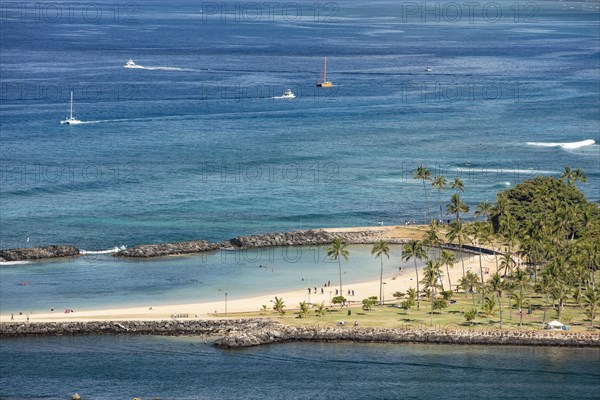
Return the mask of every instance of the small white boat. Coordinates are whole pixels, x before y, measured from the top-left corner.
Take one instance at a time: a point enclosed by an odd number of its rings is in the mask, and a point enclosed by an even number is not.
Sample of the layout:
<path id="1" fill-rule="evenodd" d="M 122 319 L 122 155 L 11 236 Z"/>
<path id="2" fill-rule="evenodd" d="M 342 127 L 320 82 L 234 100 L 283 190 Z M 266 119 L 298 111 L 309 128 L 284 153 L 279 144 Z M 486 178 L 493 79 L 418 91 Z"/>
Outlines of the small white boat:
<path id="1" fill-rule="evenodd" d="M 293 99 L 296 97 L 294 93 L 293 93 L 291 89 L 286 89 L 282 95 L 281 98 L 284 99 Z"/>
<path id="2" fill-rule="evenodd" d="M 430 66 L 427 66 L 425 69 L 426 72 L 432 72 L 433 70 L 434 69 Z"/>
<path id="3" fill-rule="evenodd" d="M 123 66 L 126 68 L 140 68 L 134 61 L 130 59 L 130 60 L 126 61 L 128 62 Z"/>
<path id="4" fill-rule="evenodd" d="M 74 117 L 73 114 L 73 91 L 71 91 L 70 94 L 70 115 L 67 119 L 63 120 L 60 121 L 61 124 L 65 124 L 74 125 L 81 124 L 82 122 Z"/>

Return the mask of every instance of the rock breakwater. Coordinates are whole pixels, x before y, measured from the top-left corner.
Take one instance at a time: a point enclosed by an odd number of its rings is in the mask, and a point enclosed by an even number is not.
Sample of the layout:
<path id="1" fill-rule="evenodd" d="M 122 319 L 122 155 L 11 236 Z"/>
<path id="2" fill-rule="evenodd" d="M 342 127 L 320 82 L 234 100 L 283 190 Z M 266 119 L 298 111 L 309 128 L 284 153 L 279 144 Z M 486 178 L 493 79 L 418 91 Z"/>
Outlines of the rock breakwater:
<path id="1" fill-rule="evenodd" d="M 74 246 L 70 245 L 53 245 L 51 246 L 37 247 L 0 250 L 0 262 L 5 262 L 35 260 L 53 258 L 80 256 L 80 250 Z"/>
<path id="2" fill-rule="evenodd" d="M 245 319 L 181 320 L 176 319 L 159 321 L 109 321 L 33 323 L 0 323 L 0 338 L 32 336 L 83 335 L 112 334 L 143 335 L 209 335 L 216 338 L 214 345 L 221 348 L 238 348 L 268 344 L 295 342 L 347 342 L 370 343 L 414 343 L 437 344 L 552 346 L 600 348 L 600 333 L 577 333 L 566 331 L 512 331 L 502 330 L 476 331 L 464 329 L 440 330 L 385 328 L 329 327 L 325 326 L 301 327 L 281 324 L 272 320 L 260 318 Z"/>

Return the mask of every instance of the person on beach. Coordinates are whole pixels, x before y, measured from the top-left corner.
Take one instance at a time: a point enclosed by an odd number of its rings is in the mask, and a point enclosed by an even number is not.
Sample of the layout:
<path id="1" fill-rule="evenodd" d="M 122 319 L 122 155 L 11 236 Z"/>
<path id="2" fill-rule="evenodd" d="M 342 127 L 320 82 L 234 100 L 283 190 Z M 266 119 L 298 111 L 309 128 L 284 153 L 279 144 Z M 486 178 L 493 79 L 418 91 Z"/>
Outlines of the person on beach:
<path id="1" fill-rule="evenodd" d="M 335 293 L 337 297 L 338 294 L 338 289 L 335 289 Z"/>
<path id="2" fill-rule="evenodd" d="M 351 291 L 351 292 L 352 297 L 353 296 L 355 295 L 354 290 Z"/>
<path id="3" fill-rule="evenodd" d="M 308 292 L 308 294 L 311 294 L 311 288 L 307 288 Z"/>
<path id="4" fill-rule="evenodd" d="M 14 320 L 14 314 L 11 313 L 11 320 Z"/>
<path id="5" fill-rule="evenodd" d="M 325 289 L 321 288 L 321 294 L 324 294 L 324 290 Z"/>
<path id="6" fill-rule="evenodd" d="M 29 321 L 29 314 L 27 314 L 26 319 L 28 323 Z"/>

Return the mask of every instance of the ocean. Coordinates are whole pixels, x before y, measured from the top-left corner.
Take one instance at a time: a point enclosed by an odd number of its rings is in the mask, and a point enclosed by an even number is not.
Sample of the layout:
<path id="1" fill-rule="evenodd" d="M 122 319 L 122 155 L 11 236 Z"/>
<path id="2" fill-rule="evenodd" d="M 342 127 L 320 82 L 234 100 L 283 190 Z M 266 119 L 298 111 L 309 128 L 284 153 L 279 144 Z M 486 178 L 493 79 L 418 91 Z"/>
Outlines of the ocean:
<path id="1" fill-rule="evenodd" d="M 88 250 L 101 250 L 123 245 L 201 239 L 218 241 L 245 234 L 333 226 L 387 225 L 425 219 L 422 183 L 412 179 L 412 171 L 421 163 L 450 180 L 459 175 L 465 182 L 465 198 L 472 208 L 482 200 L 494 201 L 496 193 L 534 175 L 558 176 L 566 165 L 585 170 L 589 183 L 580 187 L 592 201 L 600 202 L 600 140 L 599 11 L 597 2 L 476 3 L 471 13 L 452 2 L 433 3 L 363 2 L 225 3 L 188 1 L 129 3 L 99 2 L 87 4 L 4 3 L 1 18 L 1 213 L 0 248 L 69 243 Z M 75 115 L 84 123 L 75 127 L 58 123 L 69 114 L 69 91 L 73 90 Z M 313 84 L 322 79 L 324 56 L 328 59 L 327 77 L 335 87 L 318 90 Z M 290 87 L 298 97 L 292 101 L 273 99 Z M 440 209 L 436 191 L 428 193 L 433 216 Z M 129 58 L 143 68 L 123 68 Z M 591 145 L 563 145 L 594 139 Z M 441 199 L 445 203 L 452 192 L 446 190 Z"/>
<path id="2" fill-rule="evenodd" d="M 565 166 L 584 169 L 589 183 L 578 186 L 593 202 L 600 202 L 600 31 L 598 2 L 563 1 L 462 3 L 377 1 L 203 2 L 177 0 L 168 2 L 5 2 L 0 10 L 0 249 L 66 243 L 88 250 L 104 250 L 116 246 L 198 239 L 219 241 L 240 235 L 311 228 L 423 222 L 426 210 L 421 183 L 411 178 L 419 163 L 450 180 L 459 175 L 465 182 L 464 198 L 473 209 L 480 200 L 494 201 L 496 193 L 535 175 L 558 176 Z M 210 338 L 118 337 L 106 336 L 0 340 L 0 398 L 66 398 L 76 391 L 86 398 L 280 398 L 591 398 L 598 397 L 598 350 L 501 347 L 328 344 L 300 343 L 224 352 L 210 347 Z M 223 262 L 219 255 L 138 262 L 114 260 L 108 255 L 0 267 L 1 311 L 31 311 L 77 304 L 92 308 L 162 301 L 167 303 L 212 299 L 226 288 L 234 297 L 257 293 L 259 283 L 269 290 L 295 288 L 304 276 L 320 286 L 332 266 L 306 259 L 297 264 L 286 263 L 270 275 L 253 261 Z M 377 263 L 365 249 L 354 250 L 348 270 L 350 280 L 374 279 Z M 70 91 L 79 125 L 61 125 L 59 121 L 68 116 Z M 325 56 L 331 89 L 315 89 L 322 76 Z M 437 192 L 429 191 L 428 201 L 434 217 L 440 208 Z M 275 99 L 289 87 L 297 95 L 294 100 Z M 276 267 L 286 258 L 280 254 L 267 262 Z M 131 58 L 140 68 L 123 68 Z M 442 203 L 448 200 L 451 190 L 442 193 Z"/>
<path id="3" fill-rule="evenodd" d="M 333 398 L 356 399 L 444 398 L 527 399 L 597 398 L 600 361 L 599 350 L 532 347 L 508 347 L 435 345 L 339 344 L 299 343 L 226 351 L 213 348 L 208 337 L 103 336 L 3 339 L 0 363 L 0 396 L 4 399 L 66 399 L 76 392 L 86 399 L 130 399 L 134 397 L 170 399 L 286 399 Z"/>

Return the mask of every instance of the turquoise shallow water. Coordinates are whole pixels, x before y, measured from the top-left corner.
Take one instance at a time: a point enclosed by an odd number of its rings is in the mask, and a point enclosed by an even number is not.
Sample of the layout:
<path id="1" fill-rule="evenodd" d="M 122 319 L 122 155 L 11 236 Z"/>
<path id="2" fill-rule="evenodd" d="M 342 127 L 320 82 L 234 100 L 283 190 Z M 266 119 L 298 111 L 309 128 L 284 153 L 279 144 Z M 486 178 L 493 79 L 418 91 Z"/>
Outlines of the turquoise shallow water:
<path id="1" fill-rule="evenodd" d="M 277 345 L 233 351 L 217 350 L 204 343 L 208 338 L 189 338 L 92 336 L 76 337 L 13 339 L 0 341 L 2 356 L 0 360 L 0 397 L 5 398 L 66 398 L 76 391 L 88 399 L 141 397 L 171 399 L 302 399 L 315 398 L 378 399 L 421 398 L 550 399 L 569 398 L 596 399 L 599 389 L 600 351 L 584 349 L 426 345 L 342 344 L 316 344 L 308 343 Z"/>
<path id="2" fill-rule="evenodd" d="M 309 287 L 321 287 L 330 280 L 333 296 L 339 281 L 338 265 L 327 258 L 324 247 L 292 247 L 288 248 L 267 248 L 248 251 L 224 251 L 201 256 L 162 258 L 152 260 L 136 261 L 118 259 L 105 255 L 92 255 L 60 261 L 13 265 L 0 267 L 0 312 L 33 312 L 70 309 L 79 310 L 134 306 L 149 306 L 163 304 L 179 304 L 223 300 L 226 291 L 229 299 L 241 298 L 290 290 L 305 290 Z M 345 289 L 352 289 L 352 284 L 379 279 L 380 263 L 370 253 L 371 245 L 353 245 L 348 248 L 350 255 L 349 260 L 342 262 L 342 276 Z M 390 258 L 384 261 L 384 279 L 390 279 L 397 274 L 401 266 L 411 278 L 414 273 L 413 261 L 402 263 L 400 246 L 391 245 Z M 199 310 L 203 315 L 215 310 Z"/>
<path id="3" fill-rule="evenodd" d="M 2 36 L 0 69 L 2 73 L 1 128 L 0 248 L 68 242 L 89 250 L 144 243 L 197 239 L 222 240 L 242 234 L 327 226 L 350 226 L 423 220 L 425 210 L 420 183 L 411 179 L 413 169 L 419 162 L 448 177 L 461 176 L 466 184 L 465 198 L 472 206 L 483 200 L 493 200 L 496 192 L 537 174 L 557 176 L 566 164 L 585 169 L 590 182 L 582 188 L 593 201 L 600 201 L 600 145 L 572 149 L 532 146 L 528 142 L 563 143 L 592 139 L 599 143 L 599 33 L 597 3 L 546 1 L 516 15 L 513 1 L 498 2 L 503 17 L 496 21 L 480 13 L 471 21 L 466 15 L 455 21 L 445 13 L 436 21 L 412 14 L 395 1 L 364 2 L 352 0 L 330 6 L 305 0 L 297 3 L 304 12 L 299 20 L 279 16 L 251 21 L 249 15 L 203 18 L 202 5 L 192 1 L 142 3 L 115 16 L 112 2 L 94 2 L 103 12 L 98 21 L 83 17 L 81 8 L 52 20 L 45 14 L 37 20 L 24 19 L 7 5 L 0 28 Z M 68 95 L 73 89 L 77 117 L 91 123 L 70 127 L 58 124 L 68 110 Z M 329 58 L 329 77 L 337 86 L 328 92 L 313 88 L 321 73 L 324 55 Z M 299 97 L 290 103 L 273 99 L 289 86 Z M 123 69 L 129 58 L 150 69 Z M 429 195 L 437 211 L 437 194 Z M 315 4 L 322 6 L 315 19 Z"/>

